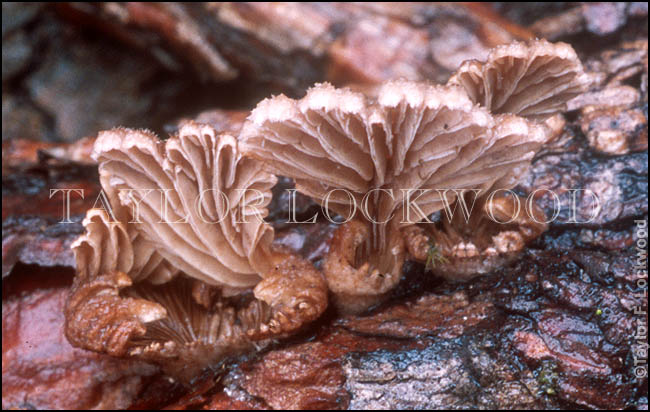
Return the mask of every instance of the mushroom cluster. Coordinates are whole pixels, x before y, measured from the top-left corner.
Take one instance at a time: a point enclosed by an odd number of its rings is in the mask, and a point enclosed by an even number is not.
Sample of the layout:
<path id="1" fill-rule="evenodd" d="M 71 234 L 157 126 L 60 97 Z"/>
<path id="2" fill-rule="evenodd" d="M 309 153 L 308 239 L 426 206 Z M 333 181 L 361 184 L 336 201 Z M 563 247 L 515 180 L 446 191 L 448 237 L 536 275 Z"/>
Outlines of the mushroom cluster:
<path id="1" fill-rule="evenodd" d="M 164 143 L 148 131 L 117 129 L 100 133 L 93 151 L 110 208 L 89 210 L 84 223 L 86 231 L 73 245 L 78 271 L 66 309 L 66 336 L 74 345 L 119 356 L 132 355 L 160 362 L 168 373 L 185 379 L 226 357 L 288 335 L 319 316 L 328 304 L 328 291 L 339 310 L 358 313 L 382 301 L 399 282 L 406 257 L 430 262 L 433 249 L 443 257 L 435 272 L 454 280 L 467 280 L 511 259 L 528 242 L 546 229 L 543 213 L 534 207 L 532 216 L 513 216 L 508 196 L 488 196 L 492 191 L 514 187 L 551 133 L 544 120 L 562 110 L 568 100 L 585 88 L 582 66 L 569 45 L 535 41 L 496 48 L 485 62 L 466 62 L 445 86 L 402 80 L 386 82 L 372 96 L 319 83 L 298 101 L 281 95 L 261 101 L 251 113 L 237 138 L 198 123 L 188 123 Z M 297 189 L 342 217 L 320 271 L 296 255 L 273 245 L 274 229 L 264 221 L 276 174 L 293 178 Z M 457 214 L 435 224 L 428 218 L 435 212 L 467 202 L 477 206 L 473 215 Z M 496 215 L 509 222 L 505 226 L 490 218 Z"/>
<path id="2" fill-rule="evenodd" d="M 517 43 L 495 49 L 486 62 L 466 61 L 445 87 L 410 81 L 393 81 L 382 84 L 373 98 L 347 89 L 337 89 L 327 84 L 315 85 L 300 101 L 278 96 L 262 101 L 252 112 L 240 135 L 241 147 L 245 154 L 263 161 L 271 172 L 293 178 L 298 190 L 347 218 L 335 234 L 323 268 L 324 275 L 339 307 L 347 311 L 358 312 L 377 302 L 398 283 L 406 253 L 425 261 L 432 242 L 444 255 L 482 259 L 484 254 L 511 255 L 532 237 L 489 220 L 481 206 L 470 221 L 460 222 L 458 216 L 446 225 L 415 232 L 408 227 L 420 222 L 429 222 L 428 216 L 471 192 L 484 196 L 495 190 L 512 188 L 526 171 L 534 155 L 549 137 L 549 129 L 541 121 L 561 111 L 567 102 L 586 86 L 581 65 L 570 45 L 536 41 L 527 44 Z M 461 264 L 443 272 L 447 278 L 465 280 L 486 270 L 470 270 L 474 266 Z M 543 232 L 546 226 L 533 216 L 528 224 L 518 215 L 517 227 L 535 226 L 535 233 Z M 476 250 L 460 252 L 463 242 Z M 471 230 L 480 221 L 481 230 Z M 498 263 L 503 259 L 487 259 Z"/>
<path id="3" fill-rule="evenodd" d="M 200 369 L 224 358 L 264 344 L 270 338 L 286 335 L 319 316 L 327 305 L 327 290 L 321 276 L 310 263 L 272 245 L 273 229 L 263 220 L 276 178 L 265 172 L 257 160 L 241 157 L 236 139 L 227 134 L 217 134 L 210 126 L 190 123 L 183 126 L 177 135 L 162 143 L 149 131 L 116 129 L 100 133 L 93 154 L 99 165 L 100 179 L 109 202 L 105 209 L 91 209 L 84 220 L 85 232 L 73 245 L 77 266 L 77 274 L 66 308 L 66 337 L 74 345 L 119 356 L 132 355 L 160 362 L 169 374 L 188 379 Z"/>

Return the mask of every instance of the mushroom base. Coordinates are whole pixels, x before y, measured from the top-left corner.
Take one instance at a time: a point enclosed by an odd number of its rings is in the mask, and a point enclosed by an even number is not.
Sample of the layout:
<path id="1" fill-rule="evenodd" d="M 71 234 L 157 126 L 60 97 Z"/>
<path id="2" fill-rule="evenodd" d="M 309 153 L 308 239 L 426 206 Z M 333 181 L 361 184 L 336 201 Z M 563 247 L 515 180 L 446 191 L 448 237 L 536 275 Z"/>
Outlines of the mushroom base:
<path id="1" fill-rule="evenodd" d="M 512 213 L 518 211 L 512 208 L 515 204 L 508 196 L 492 198 L 488 201 L 485 197 L 476 200 L 477 209 L 466 222 L 457 212 L 451 221 L 443 220 L 432 227 L 414 226 L 404 229 L 403 233 L 410 256 L 415 260 L 426 263 L 426 267 L 436 275 L 452 281 L 468 281 L 475 277 L 488 273 L 515 260 L 524 249 L 527 243 L 536 238 L 547 229 L 544 214 L 539 208 L 533 207 L 534 218 L 522 213 L 513 218 Z M 494 219 L 500 220 L 509 223 L 497 223 Z"/>
<path id="2" fill-rule="evenodd" d="M 181 275 L 162 285 L 153 285 L 146 281 L 134 284 L 126 274 L 116 271 L 89 279 L 77 277 L 67 304 L 65 332 L 69 341 L 75 346 L 116 356 L 133 356 L 159 364 L 166 373 L 187 383 L 204 369 L 218 367 L 226 358 L 264 347 L 273 339 L 286 337 L 320 316 L 327 306 L 327 286 L 321 274 L 308 262 L 290 253 L 275 250 L 267 258 L 273 267 L 254 288 L 226 297 L 221 289 Z"/>
<path id="3" fill-rule="evenodd" d="M 272 310 L 266 303 L 255 299 L 251 292 L 231 297 L 224 297 L 217 293 L 208 301 L 198 302 L 192 293 L 195 280 L 180 278 L 166 284 L 155 286 L 144 284 L 139 284 L 124 291 L 125 296 L 142 299 L 159 304 L 166 310 L 167 315 L 163 318 L 145 324 L 146 331 L 142 336 L 133 337 L 129 343 L 128 355 L 142 358 L 159 364 L 165 373 L 187 383 L 207 368 L 218 368 L 224 360 L 267 345 L 271 340 L 256 340 L 251 338 L 271 317 Z"/>
<path id="4" fill-rule="evenodd" d="M 356 314 L 364 311 L 373 306 L 382 302 L 399 282 L 405 257 L 404 242 L 399 231 L 392 231 L 382 250 L 370 250 L 366 253 L 360 253 L 358 249 L 365 248 L 372 240 L 370 226 L 355 219 L 340 226 L 335 232 L 330 245 L 330 249 L 323 265 L 323 270 L 329 289 L 333 295 L 333 302 L 339 311 L 348 314 Z M 367 257 L 360 261 L 360 256 Z"/>

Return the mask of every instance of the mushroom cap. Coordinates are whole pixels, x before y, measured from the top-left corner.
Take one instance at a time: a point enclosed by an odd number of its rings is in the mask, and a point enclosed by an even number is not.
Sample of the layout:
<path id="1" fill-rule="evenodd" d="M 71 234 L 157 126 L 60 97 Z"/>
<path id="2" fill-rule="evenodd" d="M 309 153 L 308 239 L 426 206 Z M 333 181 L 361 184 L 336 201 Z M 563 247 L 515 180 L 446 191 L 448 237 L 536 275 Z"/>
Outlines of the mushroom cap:
<path id="1" fill-rule="evenodd" d="M 152 133 L 144 130 L 116 129 L 99 133 L 93 155 L 98 162 L 102 187 L 122 220 L 127 213 L 130 226 L 154 245 L 158 253 L 172 265 L 190 276 L 210 284 L 233 288 L 250 288 L 261 279 L 259 274 L 266 272 L 266 259 L 260 258 L 272 240 L 274 230 L 261 219 L 268 213 L 266 207 L 271 197 L 270 189 L 275 183 L 275 177 L 263 171 L 261 165 L 253 159 L 242 158 L 237 149 L 237 141 L 228 134 L 217 135 L 214 129 L 207 125 L 188 123 L 181 128 L 178 134 L 163 142 Z"/>
<path id="2" fill-rule="evenodd" d="M 139 233 L 131 226 L 119 221 L 113 221 L 109 213 L 103 209 L 90 209 L 82 222 L 86 232 L 74 241 L 71 247 L 76 259 L 77 275 L 82 279 L 93 279 L 103 274 L 115 272 L 128 273 L 130 278 L 134 281 L 146 279 L 153 283 L 163 283 L 174 277 L 178 273 L 178 269 L 169 264 L 156 250 L 155 245 Z"/>
<path id="3" fill-rule="evenodd" d="M 497 47 L 491 51 L 485 62 L 475 60 L 465 61 L 447 83 L 462 86 L 474 102 L 478 103 L 495 114 L 510 113 L 532 119 L 543 120 L 565 109 L 567 101 L 586 90 L 588 81 L 580 61 L 572 47 L 565 43 L 550 43 L 545 40 L 536 40 L 526 43 L 517 42 Z"/>
<path id="4" fill-rule="evenodd" d="M 392 216 L 403 217 L 403 200 L 407 190 L 427 190 L 412 196 L 419 208 L 416 219 L 402 224 L 411 224 L 444 207 L 439 192 L 433 189 L 455 189 L 488 188 L 497 183 L 501 185 L 513 184 L 508 176 L 516 176 L 518 167 L 529 162 L 544 136 L 532 122 L 514 116 L 494 118 L 488 111 L 472 102 L 463 88 L 454 86 L 436 86 L 426 83 L 399 80 L 382 84 L 375 101 L 348 89 L 337 89 L 328 84 L 319 84 L 309 90 L 302 100 L 294 100 L 282 95 L 264 100 L 252 112 L 240 135 L 240 148 L 246 154 L 264 161 L 272 172 L 294 178 L 298 190 L 322 202 L 330 193 L 328 207 L 345 216 L 354 202 L 362 210 L 364 196 L 374 189 L 392 192 L 393 196 L 377 191 L 371 196 L 368 209 L 372 218 L 383 223 Z M 454 201 L 451 192 L 447 200 Z"/>

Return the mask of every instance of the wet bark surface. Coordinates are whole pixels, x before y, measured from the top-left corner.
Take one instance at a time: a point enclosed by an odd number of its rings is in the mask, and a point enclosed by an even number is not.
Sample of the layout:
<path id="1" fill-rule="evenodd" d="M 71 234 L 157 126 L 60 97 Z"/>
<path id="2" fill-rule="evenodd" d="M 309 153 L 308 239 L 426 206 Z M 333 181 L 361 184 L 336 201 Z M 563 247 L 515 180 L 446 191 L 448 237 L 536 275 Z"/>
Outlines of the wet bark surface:
<path id="1" fill-rule="evenodd" d="M 397 5 L 293 4 L 274 7 L 265 4 L 189 5 L 60 4 L 3 5 L 3 241 L 3 408 L 503 408 L 612 408 L 647 409 L 647 376 L 640 376 L 635 359 L 648 356 L 638 349 L 639 325 L 647 325 L 647 289 L 638 284 L 638 264 L 648 262 L 638 247 L 637 220 L 648 220 L 647 91 L 647 3 L 582 5 L 558 3 L 550 7 L 504 3 L 489 5 Z M 400 284 L 386 303 L 361 316 L 341 316 L 332 308 L 303 332 L 264 350 L 214 366 L 187 387 L 163 375 L 156 366 L 72 348 L 63 335 L 63 306 L 75 271 L 70 245 L 82 231 L 81 220 L 86 210 L 97 204 L 100 187 L 89 153 L 96 131 L 120 125 L 172 133 L 182 119 L 196 119 L 235 133 L 256 101 L 277 92 L 299 97 L 313 82 L 364 83 L 363 88 L 396 77 L 442 81 L 466 58 L 482 58 L 492 46 L 538 36 L 573 44 L 593 80 L 591 87 L 560 120 L 556 138 L 539 154 L 515 191 L 534 200 L 549 217 L 558 212 L 548 231 L 511 264 L 464 284 L 437 279 L 420 264 L 407 262 Z M 268 218 L 276 229 L 276 242 L 299 252 L 319 267 L 336 225 L 324 220 L 319 206 L 300 194 L 295 201 L 298 221 L 319 214 L 316 224 L 286 224 L 291 180 L 280 178 Z M 63 207 L 63 189 L 84 189 L 70 192 L 69 223 Z"/>

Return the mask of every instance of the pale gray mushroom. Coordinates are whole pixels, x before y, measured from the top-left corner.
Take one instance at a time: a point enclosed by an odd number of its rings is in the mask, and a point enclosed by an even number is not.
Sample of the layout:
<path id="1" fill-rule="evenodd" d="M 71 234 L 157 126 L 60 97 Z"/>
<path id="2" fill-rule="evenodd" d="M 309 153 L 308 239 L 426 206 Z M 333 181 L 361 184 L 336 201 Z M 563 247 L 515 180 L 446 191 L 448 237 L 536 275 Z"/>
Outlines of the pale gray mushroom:
<path id="1" fill-rule="evenodd" d="M 405 241 L 411 257 L 426 264 L 426 269 L 431 271 L 436 275 L 452 281 L 467 281 L 502 267 L 515 259 L 528 243 L 547 230 L 546 217 L 541 209 L 532 203 L 526 212 L 517 197 L 507 192 L 499 192 L 489 196 L 481 196 L 474 199 L 471 193 L 464 198 L 473 210 L 467 221 L 462 213 L 457 211 L 450 220 L 445 216 L 433 225 L 410 226 L 403 231 Z"/>

